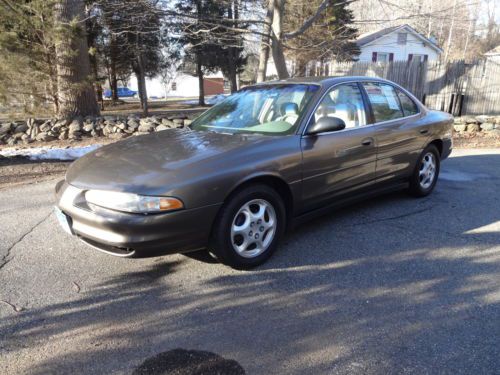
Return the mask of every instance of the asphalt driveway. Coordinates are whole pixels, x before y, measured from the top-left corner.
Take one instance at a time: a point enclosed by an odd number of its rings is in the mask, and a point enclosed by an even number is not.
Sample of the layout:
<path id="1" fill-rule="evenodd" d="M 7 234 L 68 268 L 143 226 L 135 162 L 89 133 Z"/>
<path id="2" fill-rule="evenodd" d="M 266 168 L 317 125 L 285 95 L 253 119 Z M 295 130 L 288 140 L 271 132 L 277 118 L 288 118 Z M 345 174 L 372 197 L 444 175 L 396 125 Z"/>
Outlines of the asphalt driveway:
<path id="1" fill-rule="evenodd" d="M 397 193 L 352 206 L 306 224 L 287 237 L 275 256 L 264 266 L 248 272 L 234 271 L 200 255 L 198 260 L 182 255 L 133 260 L 116 258 L 96 252 L 62 232 L 52 212 L 52 181 L 12 187 L 0 191 L 0 374 L 133 374 L 149 359 L 150 373 L 167 373 L 165 356 L 175 349 L 203 351 L 232 360 L 229 373 L 274 374 L 500 374 L 500 149 L 490 150 L 459 150 L 442 165 L 442 174 L 434 194 L 421 200 Z M 205 357 L 193 354 L 188 357 L 202 364 Z"/>

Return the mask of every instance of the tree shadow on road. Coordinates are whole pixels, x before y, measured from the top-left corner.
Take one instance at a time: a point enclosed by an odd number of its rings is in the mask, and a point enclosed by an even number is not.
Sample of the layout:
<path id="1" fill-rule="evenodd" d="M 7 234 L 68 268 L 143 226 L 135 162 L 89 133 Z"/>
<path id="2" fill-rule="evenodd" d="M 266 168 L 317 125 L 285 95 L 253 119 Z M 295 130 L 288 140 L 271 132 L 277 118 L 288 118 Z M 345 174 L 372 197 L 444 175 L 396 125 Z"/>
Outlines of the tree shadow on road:
<path id="1" fill-rule="evenodd" d="M 286 239 L 276 255 L 265 265 L 253 271 L 237 272 L 216 264 L 206 264 L 180 257 L 176 261 L 166 256 L 147 266 L 130 266 L 131 271 L 106 275 L 101 283 L 88 288 L 77 300 L 50 305 L 9 316 L 0 323 L 1 351 L 13 356 L 41 345 L 50 347 L 50 340 L 68 344 L 65 350 L 54 354 L 46 353 L 45 359 L 31 364 L 29 374 L 64 373 L 129 373 L 147 358 L 178 347 L 210 351 L 238 361 L 249 373 L 430 374 L 492 374 L 500 368 L 500 261 L 499 234 L 488 226 L 499 222 L 498 177 L 490 174 L 492 165 L 500 166 L 499 155 L 457 157 L 447 162 L 443 170 L 459 170 L 472 176 L 468 181 L 441 180 L 434 194 L 421 200 L 413 200 L 399 193 L 356 205 L 304 225 Z"/>

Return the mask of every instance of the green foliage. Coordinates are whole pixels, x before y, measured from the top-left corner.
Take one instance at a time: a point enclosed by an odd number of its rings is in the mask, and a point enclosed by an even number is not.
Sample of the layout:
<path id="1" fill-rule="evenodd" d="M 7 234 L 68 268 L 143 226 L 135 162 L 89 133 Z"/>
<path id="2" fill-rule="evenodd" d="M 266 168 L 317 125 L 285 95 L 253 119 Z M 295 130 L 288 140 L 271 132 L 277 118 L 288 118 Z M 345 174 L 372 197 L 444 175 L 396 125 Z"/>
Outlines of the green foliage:
<path id="1" fill-rule="evenodd" d="M 295 59 L 300 70 L 310 61 L 319 61 L 329 59 L 335 59 L 341 61 L 347 61 L 355 59 L 361 53 L 355 42 L 358 33 L 356 28 L 352 26 L 354 21 L 354 17 L 352 12 L 348 7 L 350 3 L 340 0 L 331 0 L 326 9 L 322 14 L 308 30 L 301 35 L 286 42 L 286 47 L 288 47 L 288 54 Z M 298 28 L 305 20 L 316 12 L 322 0 L 313 0 L 306 2 L 299 0 L 289 0 L 285 12 L 284 28 L 286 33 Z"/>

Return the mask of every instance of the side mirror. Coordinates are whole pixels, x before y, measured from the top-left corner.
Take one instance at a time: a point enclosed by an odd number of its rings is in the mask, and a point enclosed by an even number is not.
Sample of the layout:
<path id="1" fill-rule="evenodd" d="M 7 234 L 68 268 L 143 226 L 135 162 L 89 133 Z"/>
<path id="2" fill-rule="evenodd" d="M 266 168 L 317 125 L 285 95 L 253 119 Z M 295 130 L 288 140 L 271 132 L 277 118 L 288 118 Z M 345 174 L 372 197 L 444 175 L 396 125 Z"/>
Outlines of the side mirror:
<path id="1" fill-rule="evenodd" d="M 307 134 L 316 134 L 325 132 L 329 132 L 341 130 L 345 128 L 346 126 L 345 122 L 341 118 L 335 117 L 330 117 L 324 116 L 317 120 L 308 130 Z"/>

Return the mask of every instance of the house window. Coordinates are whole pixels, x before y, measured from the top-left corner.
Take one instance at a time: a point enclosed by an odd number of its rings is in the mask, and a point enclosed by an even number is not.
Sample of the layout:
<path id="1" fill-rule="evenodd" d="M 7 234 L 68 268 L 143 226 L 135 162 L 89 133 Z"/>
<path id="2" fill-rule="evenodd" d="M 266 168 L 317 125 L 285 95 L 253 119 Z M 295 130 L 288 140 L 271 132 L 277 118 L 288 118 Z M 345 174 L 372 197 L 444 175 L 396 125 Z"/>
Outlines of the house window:
<path id="1" fill-rule="evenodd" d="M 423 62 L 427 61 L 427 55 L 423 54 L 410 54 L 408 60 L 413 62 L 414 61 Z"/>
<path id="2" fill-rule="evenodd" d="M 382 52 L 373 52 L 372 55 L 372 62 L 392 62 L 394 59 L 394 53 Z"/>
<path id="3" fill-rule="evenodd" d="M 389 60 L 389 54 L 387 53 L 379 53 L 381 52 L 377 53 L 377 62 L 388 62 Z"/>
<path id="4" fill-rule="evenodd" d="M 397 36 L 397 43 L 400 44 L 405 45 L 407 42 L 407 33 L 398 33 Z"/>
<path id="5" fill-rule="evenodd" d="M 177 90 L 177 86 L 176 82 L 172 82 L 171 87 L 171 91 L 175 91 Z"/>

